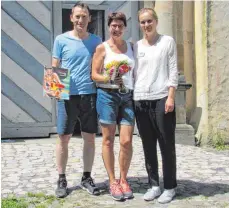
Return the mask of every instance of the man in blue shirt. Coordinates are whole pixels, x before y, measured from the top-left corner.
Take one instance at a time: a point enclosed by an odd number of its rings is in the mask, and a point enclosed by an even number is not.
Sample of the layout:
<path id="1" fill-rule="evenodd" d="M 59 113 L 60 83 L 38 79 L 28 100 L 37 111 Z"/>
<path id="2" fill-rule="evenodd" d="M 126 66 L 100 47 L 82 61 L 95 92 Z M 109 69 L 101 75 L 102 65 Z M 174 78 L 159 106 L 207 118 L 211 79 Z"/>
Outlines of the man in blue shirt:
<path id="1" fill-rule="evenodd" d="M 57 131 L 59 135 L 59 140 L 56 149 L 56 154 L 59 177 L 57 184 L 56 195 L 58 197 L 65 197 L 67 194 L 67 182 L 65 173 L 68 157 L 68 144 L 74 129 L 77 119 L 80 121 L 81 127 L 81 133 L 84 140 L 83 156 L 84 170 L 81 182 L 82 188 L 87 189 L 88 192 L 94 195 L 99 195 L 99 190 L 95 185 L 91 177 L 92 164 L 93 164 L 95 148 L 94 140 L 97 129 L 96 98 L 96 88 L 94 83 L 91 79 L 91 65 L 92 57 L 96 47 L 101 43 L 101 39 L 95 35 L 91 34 L 87 32 L 88 23 L 90 22 L 90 10 L 86 4 L 82 3 L 78 3 L 73 6 L 70 18 L 73 25 L 73 30 L 57 36 L 54 43 L 53 50 L 52 66 L 66 68 L 70 70 L 70 100 L 59 100 L 57 105 L 58 109 L 57 127 Z"/>

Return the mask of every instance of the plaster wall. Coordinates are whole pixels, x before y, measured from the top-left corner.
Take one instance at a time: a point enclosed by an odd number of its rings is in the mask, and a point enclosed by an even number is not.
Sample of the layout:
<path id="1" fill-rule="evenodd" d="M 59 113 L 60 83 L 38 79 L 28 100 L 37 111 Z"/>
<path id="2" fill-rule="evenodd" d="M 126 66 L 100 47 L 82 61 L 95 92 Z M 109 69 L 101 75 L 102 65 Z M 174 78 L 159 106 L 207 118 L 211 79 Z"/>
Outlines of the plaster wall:
<path id="1" fill-rule="evenodd" d="M 207 34 L 207 51 L 208 55 L 207 59 L 208 67 L 208 94 L 209 122 L 209 136 L 211 139 L 215 139 L 220 136 L 229 142 L 229 52 L 228 54 L 229 48 L 229 2 L 216 1 L 212 1 L 207 4 L 207 24 L 208 29 Z"/>

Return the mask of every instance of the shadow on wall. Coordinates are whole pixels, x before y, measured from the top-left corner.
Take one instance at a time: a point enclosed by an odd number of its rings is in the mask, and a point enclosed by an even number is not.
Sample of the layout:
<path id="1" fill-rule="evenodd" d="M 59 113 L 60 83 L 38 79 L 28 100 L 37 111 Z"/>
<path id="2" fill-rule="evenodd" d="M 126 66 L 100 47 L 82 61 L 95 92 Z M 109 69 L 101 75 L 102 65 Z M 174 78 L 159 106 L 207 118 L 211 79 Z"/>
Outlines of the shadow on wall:
<path id="1" fill-rule="evenodd" d="M 191 116 L 189 124 L 192 125 L 195 130 L 195 134 L 199 126 L 202 114 L 202 108 L 200 107 L 196 107 L 192 113 L 191 112 Z"/>
<path id="2" fill-rule="evenodd" d="M 199 127 L 200 122 L 202 114 L 202 108 L 200 107 L 196 107 L 192 113 L 191 112 L 191 116 L 189 124 L 194 128 L 195 132 L 194 134 L 196 134 L 197 130 Z M 197 138 L 195 135 L 195 144 L 196 146 L 200 146 L 201 142 L 201 138 Z"/>

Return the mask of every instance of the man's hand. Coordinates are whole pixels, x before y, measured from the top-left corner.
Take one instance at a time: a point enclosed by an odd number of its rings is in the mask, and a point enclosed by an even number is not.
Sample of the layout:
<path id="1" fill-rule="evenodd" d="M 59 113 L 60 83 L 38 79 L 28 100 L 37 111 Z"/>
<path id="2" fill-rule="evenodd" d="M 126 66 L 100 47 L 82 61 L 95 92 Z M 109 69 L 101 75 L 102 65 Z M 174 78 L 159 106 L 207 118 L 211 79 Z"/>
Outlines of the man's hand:
<path id="1" fill-rule="evenodd" d="M 168 97 L 165 104 L 165 114 L 169 113 L 167 112 L 172 112 L 174 109 L 174 100 L 175 99 Z"/>

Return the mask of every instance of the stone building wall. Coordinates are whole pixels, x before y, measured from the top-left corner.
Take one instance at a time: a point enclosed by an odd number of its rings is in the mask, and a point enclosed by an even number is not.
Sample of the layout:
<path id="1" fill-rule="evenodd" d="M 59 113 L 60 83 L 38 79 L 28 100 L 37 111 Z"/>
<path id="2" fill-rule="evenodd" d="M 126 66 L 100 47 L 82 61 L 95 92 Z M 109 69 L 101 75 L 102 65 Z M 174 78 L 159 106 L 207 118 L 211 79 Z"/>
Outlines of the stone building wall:
<path id="1" fill-rule="evenodd" d="M 208 108 L 209 116 L 208 120 L 209 124 L 209 139 L 216 139 L 222 137 L 229 142 L 229 2 L 216 1 L 212 1 L 207 4 L 207 43 L 208 65 L 208 102 L 209 110 Z"/>
<path id="2" fill-rule="evenodd" d="M 179 72 L 183 74 L 184 74 L 184 63 L 183 52 L 184 54 L 183 35 L 183 2 L 181 1 L 177 1 L 173 3 L 176 5 L 175 8 L 174 14 L 176 25 L 176 31 L 175 31 L 177 47 L 178 65 Z"/>
<path id="3" fill-rule="evenodd" d="M 159 28 L 165 35 L 167 31 L 170 36 L 171 32 L 177 44 L 178 60 L 178 66 L 180 74 L 185 74 L 187 83 L 192 84 L 192 88 L 186 92 L 186 122 L 194 127 L 197 142 L 204 145 L 213 140 L 223 140 L 229 143 L 229 2 L 225 1 L 196 1 L 191 5 L 185 5 L 185 1 L 173 1 L 173 5 L 170 1 L 156 1 L 155 5 L 156 11 L 161 15 L 158 23 L 164 26 Z M 193 13 L 186 14 L 189 9 L 193 10 Z"/>

